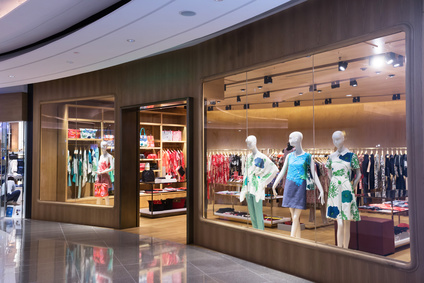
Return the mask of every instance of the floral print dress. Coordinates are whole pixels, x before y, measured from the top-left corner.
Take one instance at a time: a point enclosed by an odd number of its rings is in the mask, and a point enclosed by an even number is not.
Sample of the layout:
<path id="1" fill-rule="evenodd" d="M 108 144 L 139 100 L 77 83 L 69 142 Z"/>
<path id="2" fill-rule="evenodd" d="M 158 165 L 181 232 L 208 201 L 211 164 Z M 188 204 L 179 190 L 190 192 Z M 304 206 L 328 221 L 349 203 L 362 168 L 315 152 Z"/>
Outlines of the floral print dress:
<path id="1" fill-rule="evenodd" d="M 327 206 L 327 218 L 347 220 L 361 221 L 354 193 L 354 189 L 351 182 L 351 176 L 352 170 L 360 168 L 357 155 L 346 150 L 341 153 L 336 152 L 330 155 L 327 162 L 326 167 L 332 171 L 332 176 L 329 188 Z"/>

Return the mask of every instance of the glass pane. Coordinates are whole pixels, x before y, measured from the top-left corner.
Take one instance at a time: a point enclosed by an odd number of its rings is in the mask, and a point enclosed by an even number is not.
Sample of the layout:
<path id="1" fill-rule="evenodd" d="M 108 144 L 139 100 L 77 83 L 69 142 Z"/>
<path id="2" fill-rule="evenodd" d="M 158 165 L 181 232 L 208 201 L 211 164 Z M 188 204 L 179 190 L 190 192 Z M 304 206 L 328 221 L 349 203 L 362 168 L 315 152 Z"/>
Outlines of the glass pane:
<path id="1" fill-rule="evenodd" d="M 41 104 L 41 157 L 40 172 L 44 172 L 40 177 L 40 200 L 49 201 L 69 202 L 85 204 L 113 205 L 114 197 L 114 125 L 114 101 L 110 97 L 105 99 L 85 100 L 70 102 Z"/>
<path id="2" fill-rule="evenodd" d="M 405 64 L 405 33 L 398 33 L 323 53 L 314 56 L 314 80 L 321 92 L 315 95 L 316 146 L 322 163 L 329 162 L 329 178 L 325 183 L 328 221 L 338 223 L 327 227 L 320 228 L 320 235 L 327 235 L 318 241 L 328 244 L 367 252 L 405 261 L 410 261 L 407 173 Z"/>

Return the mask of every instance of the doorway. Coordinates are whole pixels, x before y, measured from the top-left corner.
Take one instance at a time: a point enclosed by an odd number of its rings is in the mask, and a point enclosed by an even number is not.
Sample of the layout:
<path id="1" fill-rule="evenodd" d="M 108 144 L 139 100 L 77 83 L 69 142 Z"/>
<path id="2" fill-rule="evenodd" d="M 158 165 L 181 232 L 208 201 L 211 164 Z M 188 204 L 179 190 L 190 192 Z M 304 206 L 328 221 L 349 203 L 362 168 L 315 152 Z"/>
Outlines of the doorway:
<path id="1" fill-rule="evenodd" d="M 137 227 L 131 228 L 126 231 L 180 243 L 184 244 L 192 242 L 191 223 L 192 216 L 191 209 L 192 192 L 191 187 L 191 141 L 191 106 L 190 99 L 163 102 L 139 106 L 136 113 L 137 119 L 137 160 L 136 165 L 137 183 Z"/>

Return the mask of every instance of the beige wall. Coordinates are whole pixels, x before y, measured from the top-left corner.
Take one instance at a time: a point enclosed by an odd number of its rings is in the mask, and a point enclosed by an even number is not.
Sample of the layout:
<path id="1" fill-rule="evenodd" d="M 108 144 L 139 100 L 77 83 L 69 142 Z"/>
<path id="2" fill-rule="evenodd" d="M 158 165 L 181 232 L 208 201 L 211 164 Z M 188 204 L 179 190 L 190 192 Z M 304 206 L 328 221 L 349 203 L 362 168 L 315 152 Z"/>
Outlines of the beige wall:
<path id="1" fill-rule="evenodd" d="M 423 165 L 423 132 L 422 39 L 423 9 L 421 1 L 311 0 L 260 21 L 189 48 L 141 60 L 104 70 L 60 80 L 36 84 L 34 88 L 34 103 L 33 218 L 114 227 L 128 227 L 133 222 L 124 220 L 126 203 L 119 198 L 136 193 L 133 187 L 120 187 L 120 180 L 126 179 L 134 163 L 125 163 L 131 158 L 122 156 L 120 145 L 121 129 L 116 127 L 116 156 L 116 185 L 115 208 L 109 208 L 57 204 L 38 201 L 39 185 L 40 124 L 40 102 L 44 101 L 111 94 L 115 95 L 117 110 L 121 107 L 190 96 L 194 97 L 193 149 L 194 153 L 194 243 L 319 282 L 419 282 L 424 275 L 424 248 L 418 244 L 424 242 L 424 221 L 417 216 L 424 213 L 424 209 L 420 204 L 424 199 L 424 192 L 420 187 L 424 182 L 424 175 L 420 172 Z M 342 251 L 337 248 L 276 237 L 245 229 L 208 222 L 202 218 L 203 157 L 203 117 L 202 80 L 219 78 L 226 74 L 233 73 L 277 62 L 301 57 L 314 52 L 320 52 L 399 31 L 405 31 L 407 35 L 407 119 L 408 153 L 412 156 L 409 160 L 410 216 L 412 239 L 411 245 L 413 263 L 409 264 L 388 262 L 384 259 L 351 251 Z M 118 126 L 121 121 L 120 111 L 116 111 L 116 119 Z M 329 133 L 323 131 L 319 139 L 326 140 Z M 282 135 L 281 140 L 288 139 Z"/>

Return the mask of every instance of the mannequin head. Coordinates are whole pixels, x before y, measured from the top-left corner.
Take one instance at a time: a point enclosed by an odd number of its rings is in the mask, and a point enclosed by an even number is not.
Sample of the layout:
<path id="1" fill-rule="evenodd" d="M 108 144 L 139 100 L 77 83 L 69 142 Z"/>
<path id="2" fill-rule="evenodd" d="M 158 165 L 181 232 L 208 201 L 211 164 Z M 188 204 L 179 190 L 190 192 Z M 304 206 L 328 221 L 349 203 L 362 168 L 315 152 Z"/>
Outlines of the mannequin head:
<path id="1" fill-rule="evenodd" d="M 342 148 L 344 146 L 345 134 L 341 131 L 335 131 L 332 136 L 334 146 L 338 149 Z"/>
<path id="2" fill-rule="evenodd" d="M 257 140 L 255 136 L 251 135 L 247 137 L 245 141 L 247 145 L 247 148 L 251 150 L 255 148 L 256 148 Z"/>
<path id="3" fill-rule="evenodd" d="M 106 152 L 108 143 L 106 141 L 102 141 L 101 144 L 101 150 L 104 152 Z"/>
<path id="4" fill-rule="evenodd" d="M 303 134 L 301 132 L 295 131 L 296 132 L 292 132 L 289 137 L 289 144 L 292 146 L 298 147 L 302 141 L 303 139 Z"/>

